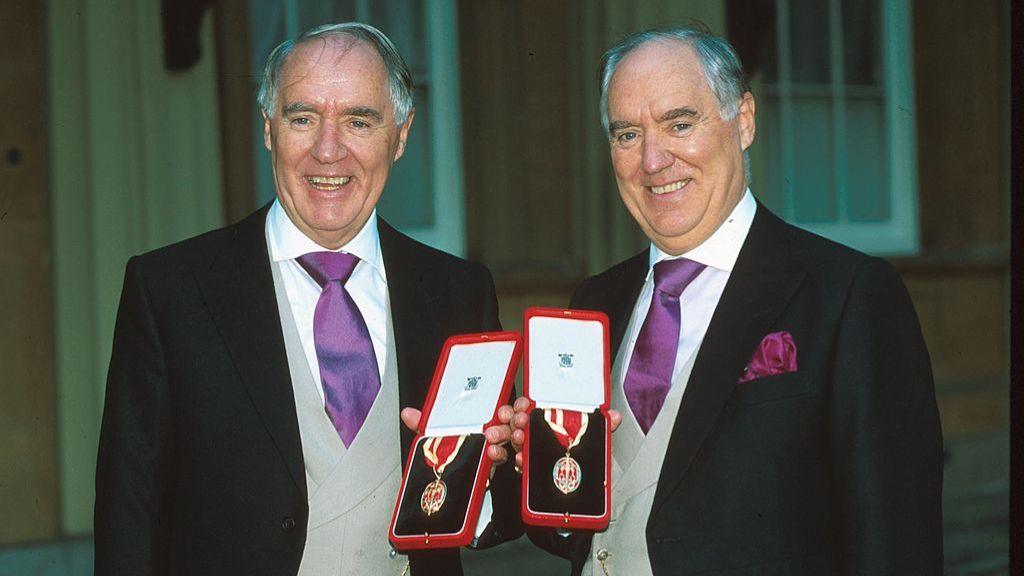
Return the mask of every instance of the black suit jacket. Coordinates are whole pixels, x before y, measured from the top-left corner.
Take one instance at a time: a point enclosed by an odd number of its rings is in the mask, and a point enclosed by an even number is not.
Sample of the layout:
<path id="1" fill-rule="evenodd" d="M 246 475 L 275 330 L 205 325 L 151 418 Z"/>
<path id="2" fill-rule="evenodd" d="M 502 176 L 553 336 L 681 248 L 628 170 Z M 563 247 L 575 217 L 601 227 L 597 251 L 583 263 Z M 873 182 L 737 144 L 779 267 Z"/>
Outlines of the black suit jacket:
<path id="1" fill-rule="evenodd" d="M 277 576 L 296 573 L 305 543 L 308 508 L 301 440 L 264 231 L 267 206 L 237 224 L 129 260 L 115 330 L 98 457 L 95 518 L 96 574 L 264 574 Z M 417 243 L 379 220 L 379 237 L 387 274 L 402 407 L 422 407 L 442 343 L 452 334 L 500 329 L 493 281 L 487 269 Z M 509 494 L 495 500 L 492 540 L 517 535 L 519 509 L 511 466 L 500 467 L 491 488 Z M 461 574 L 458 549 L 410 555 L 414 574 Z M 413 436 L 395 415 L 404 455 Z M 402 461 L 402 454 L 384 455 Z"/>
<path id="2" fill-rule="evenodd" d="M 941 575 L 942 569 L 941 496 L 942 442 L 929 359 L 911 301 L 897 273 L 886 261 L 869 257 L 786 224 L 759 204 L 751 227 L 701 345 L 672 430 L 648 524 L 644 527 L 653 574 L 734 576 L 759 575 Z M 573 296 L 572 308 L 602 310 L 610 316 L 613 354 L 618 349 L 649 268 L 647 251 L 585 281 Z M 736 384 L 765 334 L 789 331 L 798 349 L 798 371 Z M 591 538 L 582 535 L 566 539 L 530 534 L 538 543 L 571 558 L 577 575 L 591 550 Z M 609 564 L 614 574 L 614 552 Z"/>

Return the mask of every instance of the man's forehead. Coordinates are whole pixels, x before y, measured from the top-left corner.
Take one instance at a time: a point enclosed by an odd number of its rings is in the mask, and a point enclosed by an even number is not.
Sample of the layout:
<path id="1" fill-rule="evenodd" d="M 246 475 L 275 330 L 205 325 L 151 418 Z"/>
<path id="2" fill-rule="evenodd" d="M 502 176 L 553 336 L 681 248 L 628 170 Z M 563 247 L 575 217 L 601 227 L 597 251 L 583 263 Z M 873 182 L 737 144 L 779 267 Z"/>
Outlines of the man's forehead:
<path id="1" fill-rule="evenodd" d="M 339 69 L 350 69 L 363 73 L 386 72 L 383 60 L 374 48 L 366 41 L 343 34 L 335 34 L 307 40 L 295 46 L 292 52 L 287 55 L 281 70 L 281 76 L 303 76 L 311 74 L 330 74 Z"/>
<path id="2" fill-rule="evenodd" d="M 280 72 L 278 105 L 284 107 L 297 101 L 312 104 L 314 100 L 331 99 L 342 96 L 347 98 L 362 95 L 358 99 L 386 100 L 375 105 L 386 106 L 389 89 L 386 70 L 383 60 L 373 46 L 364 41 L 346 36 L 335 35 L 309 40 L 298 45 L 288 56 Z M 372 104 L 368 101 L 360 104 Z"/>
<path id="3" fill-rule="evenodd" d="M 622 107 L 634 108 L 641 105 L 657 117 L 674 110 L 684 108 L 697 112 L 707 106 L 713 96 L 696 53 L 687 43 L 673 39 L 658 39 L 649 41 L 630 52 L 620 61 L 611 79 L 608 92 L 609 113 L 632 113 Z"/>

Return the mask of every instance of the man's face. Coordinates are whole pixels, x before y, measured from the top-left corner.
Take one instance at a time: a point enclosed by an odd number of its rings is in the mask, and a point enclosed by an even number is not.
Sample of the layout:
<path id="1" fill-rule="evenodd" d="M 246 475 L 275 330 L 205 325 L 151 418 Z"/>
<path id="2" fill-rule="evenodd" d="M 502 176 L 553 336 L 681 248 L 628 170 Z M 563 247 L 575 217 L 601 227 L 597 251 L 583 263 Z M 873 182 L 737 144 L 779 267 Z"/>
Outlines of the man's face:
<path id="1" fill-rule="evenodd" d="M 708 84 L 696 53 L 687 44 L 672 40 L 655 40 L 636 48 L 619 63 L 608 88 L 608 114 L 611 131 L 611 157 L 621 198 L 629 211 L 651 241 L 664 252 L 677 255 L 694 248 L 713 234 L 740 200 L 745 189 L 743 152 L 754 139 L 754 101 L 749 92 L 743 96 L 738 115 L 728 121 L 721 118 L 717 101 Z"/>
<path id="2" fill-rule="evenodd" d="M 364 43 L 342 36 L 308 41 L 296 47 L 282 67 L 273 117 L 265 119 L 264 140 L 271 154 L 277 196 L 286 213 L 299 229 L 321 246 L 335 250 L 352 239 L 367 221 L 383 191 L 391 165 L 403 154 L 412 115 L 400 126 L 395 124 L 385 65 L 375 49 Z"/>

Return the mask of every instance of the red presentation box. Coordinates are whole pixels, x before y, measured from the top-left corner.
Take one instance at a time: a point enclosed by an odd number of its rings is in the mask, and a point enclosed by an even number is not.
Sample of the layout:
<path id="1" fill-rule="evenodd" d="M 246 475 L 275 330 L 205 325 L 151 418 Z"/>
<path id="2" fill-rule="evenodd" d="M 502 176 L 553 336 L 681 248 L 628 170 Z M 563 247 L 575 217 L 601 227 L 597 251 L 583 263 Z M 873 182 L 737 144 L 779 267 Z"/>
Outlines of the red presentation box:
<path id="1" fill-rule="evenodd" d="M 522 517 L 525 524 L 575 530 L 602 531 L 609 525 L 611 506 L 611 433 L 608 413 L 610 396 L 609 324 L 606 314 L 590 311 L 544 308 L 529 308 L 524 319 L 525 344 L 524 394 L 530 401 L 530 420 L 525 432 L 523 455 Z"/>
<path id="2" fill-rule="evenodd" d="M 438 361 L 415 437 L 410 449 L 389 532 L 389 541 L 399 550 L 460 547 L 469 545 L 473 538 L 483 501 L 491 464 L 486 452 L 485 428 L 498 423 L 497 408 L 507 403 L 522 351 L 521 334 L 510 331 L 451 336 L 445 343 Z"/>

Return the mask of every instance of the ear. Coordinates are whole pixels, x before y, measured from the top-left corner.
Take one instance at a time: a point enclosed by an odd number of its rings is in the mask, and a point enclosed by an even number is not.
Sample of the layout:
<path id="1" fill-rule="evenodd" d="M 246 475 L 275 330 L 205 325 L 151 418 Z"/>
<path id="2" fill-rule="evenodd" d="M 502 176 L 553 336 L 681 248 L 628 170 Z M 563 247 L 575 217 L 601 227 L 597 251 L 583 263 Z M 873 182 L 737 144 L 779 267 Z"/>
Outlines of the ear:
<path id="1" fill-rule="evenodd" d="M 394 157 L 392 162 L 396 162 L 404 153 L 409 131 L 415 115 L 415 109 L 411 109 L 409 114 L 405 122 L 400 126 L 398 143 Z"/>
<path id="2" fill-rule="evenodd" d="M 756 131 L 755 118 L 755 101 L 752 93 L 748 91 L 743 94 L 740 104 L 738 113 L 740 140 L 741 146 L 743 150 L 747 150 L 754 140 Z"/>
<path id="3" fill-rule="evenodd" d="M 263 116 L 264 122 L 264 135 L 263 133 L 265 147 L 268 151 L 272 151 L 271 125 L 271 121 L 264 112 Z"/>

